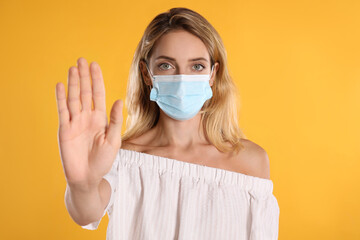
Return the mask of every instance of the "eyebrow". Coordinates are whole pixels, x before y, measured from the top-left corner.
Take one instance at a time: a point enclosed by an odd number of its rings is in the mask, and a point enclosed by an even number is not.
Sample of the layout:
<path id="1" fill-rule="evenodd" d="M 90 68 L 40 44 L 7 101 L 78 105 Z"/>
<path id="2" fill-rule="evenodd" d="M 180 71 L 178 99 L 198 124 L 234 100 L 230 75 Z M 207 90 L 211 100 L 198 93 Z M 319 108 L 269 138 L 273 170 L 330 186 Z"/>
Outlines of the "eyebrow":
<path id="1" fill-rule="evenodd" d="M 176 61 L 175 59 L 167 56 L 161 55 L 162 56 L 158 56 L 155 60 L 160 59 L 160 58 L 167 59 L 172 61 Z M 203 60 L 207 62 L 209 61 L 205 58 L 201 57 L 198 58 L 190 59 L 188 60 L 190 61 L 194 61 Z"/>

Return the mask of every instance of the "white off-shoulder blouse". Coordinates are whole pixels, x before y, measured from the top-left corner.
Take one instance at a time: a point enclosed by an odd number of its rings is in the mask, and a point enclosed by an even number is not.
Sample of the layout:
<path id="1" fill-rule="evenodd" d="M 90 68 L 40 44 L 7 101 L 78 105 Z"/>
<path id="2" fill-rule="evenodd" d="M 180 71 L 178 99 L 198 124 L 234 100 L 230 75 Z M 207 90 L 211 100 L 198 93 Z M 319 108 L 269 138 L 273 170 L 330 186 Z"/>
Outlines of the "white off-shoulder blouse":
<path id="1" fill-rule="evenodd" d="M 110 184 L 112 190 L 109 202 L 104 211 L 103 216 L 108 213 L 109 220 L 106 236 L 106 240 L 168 240 L 172 239 L 193 240 L 269 240 L 278 239 L 280 209 L 276 198 L 273 194 L 273 184 L 272 180 L 257 177 L 231 171 L 177 160 L 126 149 L 119 149 L 111 169 L 104 177 Z M 81 227 L 92 231 L 97 229 L 102 218 L 97 221 Z"/>

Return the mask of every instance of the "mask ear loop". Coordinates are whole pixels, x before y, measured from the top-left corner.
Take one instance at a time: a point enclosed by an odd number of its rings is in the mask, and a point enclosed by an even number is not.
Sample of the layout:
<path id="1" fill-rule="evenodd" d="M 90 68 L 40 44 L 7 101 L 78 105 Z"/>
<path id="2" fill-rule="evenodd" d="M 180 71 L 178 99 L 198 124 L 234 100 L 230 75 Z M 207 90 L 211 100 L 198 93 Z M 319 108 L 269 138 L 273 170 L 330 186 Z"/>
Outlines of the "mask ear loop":
<path id="1" fill-rule="evenodd" d="M 148 67 L 148 63 L 146 61 L 146 67 L 148 72 L 152 79 L 154 79 L 153 75 L 149 69 Z M 152 87 L 152 85 L 149 85 L 149 89 L 151 93 Z"/>
<path id="2" fill-rule="evenodd" d="M 213 64 L 211 69 L 209 81 L 211 80 L 214 67 L 214 64 Z"/>

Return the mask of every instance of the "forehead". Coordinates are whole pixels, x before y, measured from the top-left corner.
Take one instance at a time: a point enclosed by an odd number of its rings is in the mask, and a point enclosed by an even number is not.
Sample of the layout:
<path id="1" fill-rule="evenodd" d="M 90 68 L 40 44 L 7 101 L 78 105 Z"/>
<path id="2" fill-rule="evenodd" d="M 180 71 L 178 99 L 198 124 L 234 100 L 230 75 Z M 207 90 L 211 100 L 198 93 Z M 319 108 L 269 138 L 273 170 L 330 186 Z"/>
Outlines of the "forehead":
<path id="1" fill-rule="evenodd" d="M 165 55 L 174 58 L 178 61 L 186 61 L 189 59 L 200 57 L 203 57 L 210 60 L 210 57 L 207 49 L 205 45 L 200 38 L 184 30 L 175 30 L 165 34 L 160 38 L 158 39 L 153 48 L 153 52 L 151 58 L 152 61 L 158 56 Z"/>

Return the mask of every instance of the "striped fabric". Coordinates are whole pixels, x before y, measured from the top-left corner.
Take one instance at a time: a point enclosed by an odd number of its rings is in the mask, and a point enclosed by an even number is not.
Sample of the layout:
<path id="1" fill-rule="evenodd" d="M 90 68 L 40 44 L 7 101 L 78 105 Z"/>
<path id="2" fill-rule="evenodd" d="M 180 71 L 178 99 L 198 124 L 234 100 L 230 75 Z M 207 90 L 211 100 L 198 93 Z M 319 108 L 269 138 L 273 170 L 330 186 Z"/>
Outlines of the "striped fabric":
<path id="1" fill-rule="evenodd" d="M 120 149 L 111 169 L 104 177 L 111 184 L 112 192 L 109 203 L 104 211 L 103 216 L 108 212 L 109 220 L 106 237 L 107 240 L 163 240 L 177 239 L 188 240 L 257 240 L 278 239 L 279 221 L 279 206 L 277 200 L 273 194 L 273 181 L 227 170 L 195 164 L 126 149 Z M 82 227 L 91 230 L 97 229 L 101 219 Z"/>

